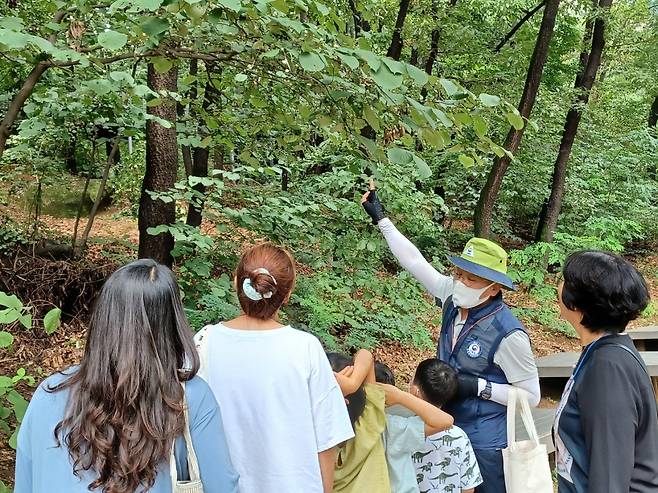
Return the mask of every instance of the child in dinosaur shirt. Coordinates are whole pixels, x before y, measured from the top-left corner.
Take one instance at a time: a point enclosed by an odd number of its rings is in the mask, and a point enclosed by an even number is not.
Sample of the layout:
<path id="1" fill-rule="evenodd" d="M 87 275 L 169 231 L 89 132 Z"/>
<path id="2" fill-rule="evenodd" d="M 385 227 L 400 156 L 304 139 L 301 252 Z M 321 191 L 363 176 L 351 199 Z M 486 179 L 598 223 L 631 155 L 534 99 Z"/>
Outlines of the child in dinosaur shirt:
<path id="1" fill-rule="evenodd" d="M 424 447 L 426 437 L 448 429 L 453 425 L 453 418 L 432 404 L 408 392 L 403 391 L 395 386 L 395 378 L 390 368 L 381 362 L 375 362 L 375 371 L 377 383 L 384 390 L 386 398 L 386 428 L 383 436 L 390 480 L 392 493 L 419 493 L 416 470 L 412 458 L 412 454 Z"/>
<path id="2" fill-rule="evenodd" d="M 424 446 L 412 455 L 412 460 L 416 470 L 416 477 L 421 493 L 439 492 L 444 493 L 473 493 L 476 486 L 482 484 L 482 477 L 470 441 L 464 431 L 455 425 L 447 430 L 438 432 L 426 438 Z M 423 361 L 418 365 L 410 388 L 411 393 L 440 408 L 455 395 L 458 385 L 456 372 L 447 364 L 437 359 L 432 358 Z"/>

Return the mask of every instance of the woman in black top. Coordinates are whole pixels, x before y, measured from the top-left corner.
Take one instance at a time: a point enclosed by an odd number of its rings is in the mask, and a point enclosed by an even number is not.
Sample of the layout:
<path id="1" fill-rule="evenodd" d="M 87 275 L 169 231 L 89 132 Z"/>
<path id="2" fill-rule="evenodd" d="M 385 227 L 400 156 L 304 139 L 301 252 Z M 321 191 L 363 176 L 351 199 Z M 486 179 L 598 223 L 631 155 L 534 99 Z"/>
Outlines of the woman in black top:
<path id="1" fill-rule="evenodd" d="M 620 256 L 601 251 L 585 251 L 572 254 L 566 261 L 563 272 L 564 279 L 558 290 L 561 317 L 568 321 L 578 333 L 584 350 L 565 389 L 557 413 L 552 435 L 555 442 L 559 493 L 658 493 L 658 423 L 655 395 L 646 367 L 625 330 L 629 322 L 637 317 L 648 304 L 649 294 L 645 281 L 637 270 Z"/>

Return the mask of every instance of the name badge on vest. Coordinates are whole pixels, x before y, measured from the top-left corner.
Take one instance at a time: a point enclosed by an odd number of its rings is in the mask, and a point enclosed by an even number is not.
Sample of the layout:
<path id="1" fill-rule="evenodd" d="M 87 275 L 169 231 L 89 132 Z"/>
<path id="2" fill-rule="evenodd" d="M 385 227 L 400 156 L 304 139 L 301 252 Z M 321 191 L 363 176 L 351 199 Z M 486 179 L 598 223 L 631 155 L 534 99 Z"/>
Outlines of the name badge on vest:
<path id="1" fill-rule="evenodd" d="M 477 339 L 471 339 L 466 342 L 466 351 L 468 356 L 473 359 L 477 358 L 481 355 L 482 351 L 482 347 Z"/>

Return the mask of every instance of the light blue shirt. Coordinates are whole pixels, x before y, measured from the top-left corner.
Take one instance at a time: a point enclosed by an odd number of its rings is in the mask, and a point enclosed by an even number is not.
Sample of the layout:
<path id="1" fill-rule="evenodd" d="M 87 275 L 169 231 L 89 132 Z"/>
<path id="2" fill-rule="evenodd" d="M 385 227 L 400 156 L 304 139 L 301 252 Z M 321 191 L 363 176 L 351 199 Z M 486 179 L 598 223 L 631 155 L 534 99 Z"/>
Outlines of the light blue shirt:
<path id="1" fill-rule="evenodd" d="M 386 408 L 386 429 L 384 435 L 384 441 L 392 493 L 419 493 L 415 466 L 412 461 L 412 455 L 423 447 L 425 443 L 425 424 L 422 419 L 403 407 L 398 405 Z"/>
<path id="2" fill-rule="evenodd" d="M 67 376 L 59 372 L 46 379 L 36 391 L 27 409 L 18 437 L 15 484 L 14 493 L 89 493 L 88 485 L 96 476 L 89 472 L 81 473 L 82 479 L 75 476 L 66 446 L 57 447 L 54 435 L 54 429 L 64 416 L 69 394 L 69 389 L 51 393 L 44 390 L 63 381 Z M 238 476 L 231 463 L 226 443 L 219 406 L 208 386 L 201 378 L 195 377 L 186 384 L 186 397 L 189 408 L 190 431 L 199 466 L 205 493 L 238 493 Z M 171 493 L 172 487 L 168 462 L 159 466 L 155 483 L 148 493 Z M 178 437 L 176 444 L 176 460 L 180 478 L 187 478 L 187 456 L 183 437 Z M 72 368 L 64 372 L 70 374 L 76 369 Z"/>

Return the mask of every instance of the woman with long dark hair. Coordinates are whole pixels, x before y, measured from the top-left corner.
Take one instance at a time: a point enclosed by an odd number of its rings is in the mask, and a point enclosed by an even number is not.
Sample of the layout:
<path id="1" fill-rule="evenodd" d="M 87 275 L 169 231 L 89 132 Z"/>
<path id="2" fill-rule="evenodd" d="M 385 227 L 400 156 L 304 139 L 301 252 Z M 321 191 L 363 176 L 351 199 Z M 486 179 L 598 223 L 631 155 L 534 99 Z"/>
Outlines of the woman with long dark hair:
<path id="1" fill-rule="evenodd" d="M 179 289 L 173 274 L 168 268 L 149 259 L 142 259 L 120 268 L 109 277 L 98 296 L 90 321 L 84 357 L 81 364 L 52 375 L 39 386 L 28 407 L 18 438 L 15 493 L 69 493 L 95 491 L 105 493 L 172 492 L 171 462 L 176 465 L 178 480 L 186 480 L 195 468 L 192 462 L 188 472 L 189 452 L 182 437 L 187 424 L 205 492 L 237 492 L 238 477 L 231 464 L 225 440 L 220 410 L 207 384 L 195 375 L 199 367 L 199 360 L 179 296 Z M 185 405 L 189 420 L 186 424 Z M 173 447 L 175 460 L 171 461 Z"/>

